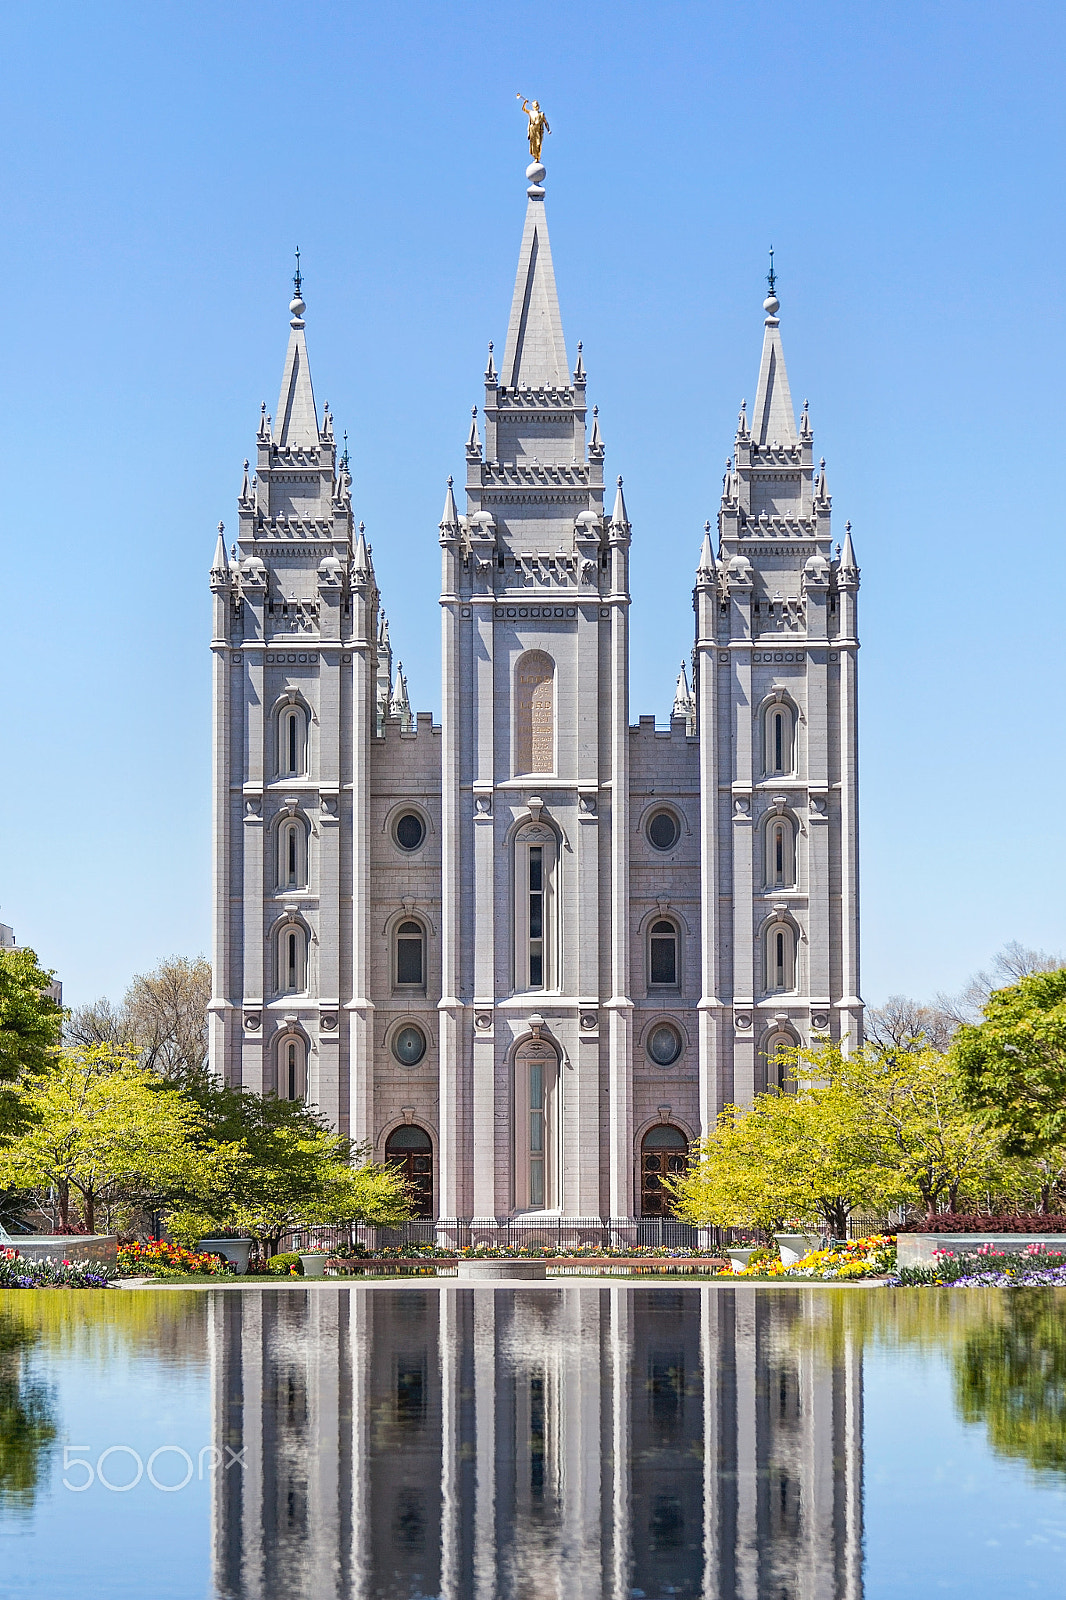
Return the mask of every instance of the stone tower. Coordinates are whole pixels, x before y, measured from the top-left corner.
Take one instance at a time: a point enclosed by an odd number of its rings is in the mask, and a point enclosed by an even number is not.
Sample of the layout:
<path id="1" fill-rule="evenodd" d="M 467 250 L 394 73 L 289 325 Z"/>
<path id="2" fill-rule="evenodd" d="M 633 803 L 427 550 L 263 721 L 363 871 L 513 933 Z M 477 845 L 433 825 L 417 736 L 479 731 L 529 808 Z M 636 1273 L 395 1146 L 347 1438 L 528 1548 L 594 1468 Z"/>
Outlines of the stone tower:
<path id="1" fill-rule="evenodd" d="M 457 515 L 450 487 L 441 524 L 443 645 L 442 776 L 443 889 L 440 1072 L 442 1214 L 488 1222 L 514 1212 L 558 1211 L 585 1217 L 632 1215 L 628 860 L 628 568 L 630 532 L 620 479 L 610 513 L 604 509 L 603 446 L 596 416 L 586 445 L 586 381 L 580 346 L 571 372 L 565 349 L 544 206 L 544 167 L 529 166 L 526 215 L 504 356 L 498 372 L 490 346 L 484 393 L 484 442 L 473 422 L 467 447 L 466 513 Z"/>
<path id="2" fill-rule="evenodd" d="M 755 406 L 750 422 L 743 403 L 720 502 L 718 559 L 706 530 L 694 594 L 701 807 L 702 996 L 700 1002 L 701 1121 L 708 1127 L 725 1097 L 743 1103 L 781 1077 L 774 1053 L 821 1035 L 862 1042 L 862 1007 L 858 987 L 858 895 L 856 601 L 859 579 L 848 523 L 842 550 L 833 553 L 824 459 L 814 468 L 813 440 L 806 401 L 797 428 L 781 342 L 772 266 Z"/>

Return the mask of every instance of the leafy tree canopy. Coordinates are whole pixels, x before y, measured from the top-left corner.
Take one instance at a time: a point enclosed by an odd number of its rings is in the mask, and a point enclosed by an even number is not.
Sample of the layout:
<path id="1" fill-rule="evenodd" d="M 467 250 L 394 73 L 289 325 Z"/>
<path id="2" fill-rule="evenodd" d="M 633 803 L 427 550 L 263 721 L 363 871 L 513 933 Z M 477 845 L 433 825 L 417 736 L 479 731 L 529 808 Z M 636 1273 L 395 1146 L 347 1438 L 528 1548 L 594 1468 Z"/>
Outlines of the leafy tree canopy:
<path id="1" fill-rule="evenodd" d="M 959 1028 L 950 1050 L 967 1103 L 1002 1132 L 1005 1151 L 1019 1156 L 1040 1155 L 1066 1143 L 1066 969 L 1025 975 L 1015 984 L 993 992 L 984 1007 L 984 1022 Z"/>
<path id="2" fill-rule="evenodd" d="M 0 1139 L 18 1130 L 21 1108 L 18 1096 L 12 1090 L 24 1074 L 45 1070 L 60 1039 L 63 1019 L 62 1009 L 46 992 L 55 975 L 40 968 L 35 952 L 28 949 L 2 949 L 0 953 Z"/>

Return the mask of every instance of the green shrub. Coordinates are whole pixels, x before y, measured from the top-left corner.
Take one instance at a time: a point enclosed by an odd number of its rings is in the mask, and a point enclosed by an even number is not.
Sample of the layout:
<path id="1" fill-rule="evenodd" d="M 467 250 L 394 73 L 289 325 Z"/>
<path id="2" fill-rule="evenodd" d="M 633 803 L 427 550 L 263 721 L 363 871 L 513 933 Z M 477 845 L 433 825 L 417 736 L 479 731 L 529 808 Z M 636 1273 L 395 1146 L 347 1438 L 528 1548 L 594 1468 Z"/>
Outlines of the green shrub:
<path id="1" fill-rule="evenodd" d="M 292 1275 L 303 1276 L 303 1269 L 299 1254 L 295 1252 L 287 1252 L 270 1257 L 266 1264 L 266 1272 L 280 1276 Z"/>

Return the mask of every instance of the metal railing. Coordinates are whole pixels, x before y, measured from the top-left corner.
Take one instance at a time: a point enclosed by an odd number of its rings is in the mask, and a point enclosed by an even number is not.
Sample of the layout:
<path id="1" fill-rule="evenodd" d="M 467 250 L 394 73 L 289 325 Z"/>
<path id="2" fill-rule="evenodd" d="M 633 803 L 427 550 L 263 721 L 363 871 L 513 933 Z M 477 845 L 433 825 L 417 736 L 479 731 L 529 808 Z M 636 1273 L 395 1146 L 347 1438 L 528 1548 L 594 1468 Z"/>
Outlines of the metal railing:
<path id="1" fill-rule="evenodd" d="M 372 1253 L 381 1250 L 434 1244 L 447 1249 L 461 1250 L 479 1247 L 517 1249 L 550 1248 L 554 1251 L 660 1249 L 721 1250 L 735 1244 L 762 1243 L 762 1236 L 752 1230 L 695 1227 L 672 1218 L 644 1218 L 621 1221 L 601 1218 L 545 1217 L 530 1218 L 519 1216 L 488 1223 L 462 1219 L 430 1219 L 410 1221 L 392 1229 L 361 1225 L 350 1229 L 318 1227 L 288 1234 L 281 1240 L 281 1250 L 322 1249 L 333 1252 L 352 1243 Z"/>

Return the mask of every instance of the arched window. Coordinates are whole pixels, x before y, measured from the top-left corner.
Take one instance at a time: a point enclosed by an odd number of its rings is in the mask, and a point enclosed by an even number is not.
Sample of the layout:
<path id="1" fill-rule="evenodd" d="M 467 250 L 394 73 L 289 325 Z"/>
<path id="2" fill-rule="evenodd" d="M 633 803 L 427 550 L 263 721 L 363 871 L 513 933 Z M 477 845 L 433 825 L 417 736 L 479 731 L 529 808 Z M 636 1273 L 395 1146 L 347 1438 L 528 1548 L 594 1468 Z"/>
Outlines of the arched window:
<path id="1" fill-rule="evenodd" d="M 558 986 L 558 955 L 556 931 L 556 903 L 555 882 L 557 858 L 556 836 L 546 824 L 534 823 L 522 829 L 515 840 L 515 989 L 521 992 L 532 990 L 552 990 Z"/>
<path id="2" fill-rule="evenodd" d="M 790 1033 L 780 1028 L 769 1034 L 761 1052 L 765 1069 L 765 1086 L 767 1090 L 778 1089 L 787 1091 L 795 1086 L 790 1077 L 791 1063 L 782 1053 L 796 1048 L 796 1041 Z"/>
<path id="3" fill-rule="evenodd" d="M 277 990 L 282 993 L 301 993 L 307 990 L 307 934 L 302 925 L 290 922 L 280 927 L 277 937 L 278 975 Z"/>
<path id="4" fill-rule="evenodd" d="M 558 1161 L 557 1152 L 558 1120 L 556 1115 L 558 1060 L 554 1047 L 544 1041 L 535 1039 L 525 1043 L 518 1050 L 515 1063 L 515 1204 L 517 1209 L 555 1209 L 558 1205 Z"/>
<path id="5" fill-rule="evenodd" d="M 303 1039 L 296 1035 L 283 1035 L 278 1048 L 278 1075 L 277 1092 L 280 1099 L 290 1101 L 306 1099 L 306 1051 Z"/>
<path id="6" fill-rule="evenodd" d="M 795 834 L 793 824 L 789 818 L 773 814 L 767 823 L 765 831 L 765 881 L 767 887 L 791 888 L 795 886 L 796 872 L 795 849 Z"/>
<path id="7" fill-rule="evenodd" d="M 648 945 L 648 962 L 649 986 L 677 988 L 679 984 L 678 931 L 673 922 L 660 918 L 651 924 Z"/>
<path id="8" fill-rule="evenodd" d="M 395 987 L 425 989 L 425 934 L 422 925 L 416 921 L 407 918 L 397 926 L 395 938 Z"/>
<path id="9" fill-rule="evenodd" d="M 555 727 L 554 682 L 555 665 L 551 657 L 541 651 L 531 651 L 522 656 L 517 664 L 515 686 L 515 753 L 516 773 L 552 773 L 555 769 Z"/>
<path id="10" fill-rule="evenodd" d="M 793 773 L 794 768 L 794 731 L 792 710 L 786 703 L 774 702 L 767 708 L 764 725 L 765 733 L 764 768 L 766 775 L 781 775 Z"/>
<path id="11" fill-rule="evenodd" d="M 766 932 L 766 968 L 767 976 L 766 989 L 770 992 L 784 992 L 794 990 L 796 981 L 795 966 L 795 936 L 793 928 L 785 922 L 775 922 L 770 924 Z"/>
<path id="12" fill-rule="evenodd" d="M 385 1154 L 386 1161 L 398 1167 L 410 1190 L 413 1201 L 413 1216 L 420 1218 L 431 1218 L 433 1214 L 433 1165 L 432 1144 L 428 1133 L 419 1126 L 411 1124 L 395 1128 L 386 1141 Z"/>
<path id="13" fill-rule="evenodd" d="M 687 1166 L 688 1142 L 681 1130 L 668 1124 L 656 1124 L 645 1134 L 641 1148 L 641 1215 L 645 1217 L 663 1217 L 673 1215 L 673 1197 L 662 1186 L 662 1179 L 683 1175 Z"/>
<path id="14" fill-rule="evenodd" d="M 304 777 L 307 771 L 307 717 L 304 708 L 299 705 L 286 705 L 278 715 L 278 774 L 283 777 Z"/>
<path id="15" fill-rule="evenodd" d="M 296 817 L 282 821 L 278 829 L 277 888 L 282 889 L 302 890 L 307 888 L 307 831 L 304 822 Z"/>

